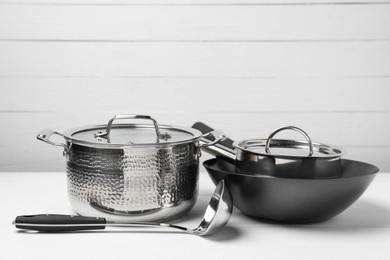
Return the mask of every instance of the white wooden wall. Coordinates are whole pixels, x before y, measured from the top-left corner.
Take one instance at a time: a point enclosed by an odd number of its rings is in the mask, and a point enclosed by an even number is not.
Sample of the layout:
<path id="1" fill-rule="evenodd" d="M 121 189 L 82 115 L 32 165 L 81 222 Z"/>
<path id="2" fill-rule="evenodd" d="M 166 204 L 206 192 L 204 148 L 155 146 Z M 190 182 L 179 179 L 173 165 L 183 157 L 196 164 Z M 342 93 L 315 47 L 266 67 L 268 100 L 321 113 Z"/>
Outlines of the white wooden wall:
<path id="1" fill-rule="evenodd" d="M 45 128 L 62 131 L 75 126 L 104 123 L 115 114 L 133 113 L 150 114 L 162 123 L 188 126 L 197 121 L 203 121 L 223 131 L 233 139 L 262 138 L 281 125 L 295 125 L 304 129 L 317 141 L 345 147 L 349 153 L 344 157 L 373 163 L 385 171 L 390 170 L 390 1 L 332 0 L 120 0 L 0 0 L 0 171 L 64 171 L 64 161 L 61 149 L 36 140 L 36 133 Z"/>

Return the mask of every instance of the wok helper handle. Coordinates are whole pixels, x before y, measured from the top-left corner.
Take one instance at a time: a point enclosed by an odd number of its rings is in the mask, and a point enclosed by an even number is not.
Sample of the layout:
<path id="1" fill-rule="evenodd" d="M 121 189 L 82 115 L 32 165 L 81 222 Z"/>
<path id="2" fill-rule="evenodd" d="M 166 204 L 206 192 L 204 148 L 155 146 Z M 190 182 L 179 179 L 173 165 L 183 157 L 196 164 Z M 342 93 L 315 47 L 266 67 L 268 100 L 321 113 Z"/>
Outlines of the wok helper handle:
<path id="1" fill-rule="evenodd" d="M 213 145 L 209 145 L 213 141 L 213 137 L 207 137 L 209 136 L 205 137 L 201 137 L 200 139 L 200 143 L 203 144 L 207 144 L 201 148 L 204 151 L 210 154 L 218 157 L 224 160 L 234 164 L 236 159 L 236 152 L 235 154 L 233 143 L 234 141 L 230 139 L 225 137 L 223 141 L 219 141 L 219 142 Z M 214 131 L 214 129 L 207 125 L 201 122 L 197 122 L 191 127 L 198 130 L 204 135 L 206 134 Z"/>

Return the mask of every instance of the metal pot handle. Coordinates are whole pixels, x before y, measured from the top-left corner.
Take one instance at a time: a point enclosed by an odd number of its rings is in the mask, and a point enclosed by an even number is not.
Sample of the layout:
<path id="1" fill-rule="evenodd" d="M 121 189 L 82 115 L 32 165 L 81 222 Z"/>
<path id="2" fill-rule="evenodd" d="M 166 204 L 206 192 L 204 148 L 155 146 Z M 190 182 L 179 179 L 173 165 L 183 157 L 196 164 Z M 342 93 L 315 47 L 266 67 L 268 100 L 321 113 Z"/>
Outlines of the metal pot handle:
<path id="1" fill-rule="evenodd" d="M 198 158 L 201 157 L 201 148 L 202 148 L 215 145 L 216 144 L 219 142 L 223 141 L 227 138 L 225 134 L 221 131 L 217 131 L 215 130 L 208 133 L 202 135 L 202 138 L 212 135 L 216 139 L 212 141 L 208 141 L 207 143 L 202 143 L 197 147 L 198 151 L 197 152 Z"/>
<path id="2" fill-rule="evenodd" d="M 109 136 L 111 131 L 112 125 L 114 120 L 119 119 L 140 119 L 151 120 L 153 123 L 158 140 L 161 139 L 166 140 L 172 137 L 171 136 L 171 135 L 167 133 L 161 133 L 158 126 L 157 121 L 151 117 L 147 115 L 115 115 L 114 117 L 110 119 L 107 125 L 106 132 L 99 133 L 95 134 L 95 137 L 101 137 L 105 138 L 109 140 Z"/>
<path id="3" fill-rule="evenodd" d="M 294 126 L 285 126 L 277 129 L 270 134 L 266 142 L 265 149 L 265 150 L 267 154 L 271 154 L 270 149 L 271 139 L 278 133 L 284 130 L 293 130 L 298 132 L 304 136 L 308 142 L 309 148 L 309 155 L 307 156 L 312 156 L 313 154 L 313 144 L 311 139 L 306 132 L 299 128 Z"/>
<path id="4" fill-rule="evenodd" d="M 69 153 L 69 148 L 66 144 L 62 143 L 56 143 L 50 140 L 49 138 L 54 134 L 61 135 L 59 136 L 64 137 L 64 135 L 55 131 L 54 131 L 50 129 L 44 129 L 37 135 L 37 139 L 38 139 L 52 145 L 57 146 L 62 146 L 64 149 L 64 154 L 67 153 Z"/>

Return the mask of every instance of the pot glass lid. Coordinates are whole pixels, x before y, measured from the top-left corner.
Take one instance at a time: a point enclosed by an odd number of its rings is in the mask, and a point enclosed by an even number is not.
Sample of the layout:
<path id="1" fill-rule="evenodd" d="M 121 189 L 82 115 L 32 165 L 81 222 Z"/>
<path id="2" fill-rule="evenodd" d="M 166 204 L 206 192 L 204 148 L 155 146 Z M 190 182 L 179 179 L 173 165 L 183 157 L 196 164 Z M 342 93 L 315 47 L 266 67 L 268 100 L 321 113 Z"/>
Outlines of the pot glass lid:
<path id="1" fill-rule="evenodd" d="M 73 141 L 85 142 L 95 144 L 131 145 L 143 145 L 170 144 L 190 141 L 199 138 L 201 134 L 191 129 L 173 127 L 171 126 L 160 126 L 160 129 L 163 130 L 163 135 L 159 139 L 157 136 L 153 126 L 145 125 L 138 125 L 130 124 L 124 125 L 113 125 L 109 135 L 106 135 L 106 125 L 74 129 L 65 133 L 65 136 Z"/>
<path id="2" fill-rule="evenodd" d="M 88 126 L 72 129 L 68 131 L 64 134 L 71 142 L 92 145 L 118 145 L 122 146 L 127 145 L 149 145 L 170 144 L 193 141 L 199 138 L 201 134 L 198 130 L 190 128 L 180 127 L 165 125 L 158 125 L 156 121 L 149 116 L 133 115 L 120 115 L 113 118 L 105 125 Z M 154 124 L 113 124 L 114 119 L 144 119 L 151 120 Z"/>

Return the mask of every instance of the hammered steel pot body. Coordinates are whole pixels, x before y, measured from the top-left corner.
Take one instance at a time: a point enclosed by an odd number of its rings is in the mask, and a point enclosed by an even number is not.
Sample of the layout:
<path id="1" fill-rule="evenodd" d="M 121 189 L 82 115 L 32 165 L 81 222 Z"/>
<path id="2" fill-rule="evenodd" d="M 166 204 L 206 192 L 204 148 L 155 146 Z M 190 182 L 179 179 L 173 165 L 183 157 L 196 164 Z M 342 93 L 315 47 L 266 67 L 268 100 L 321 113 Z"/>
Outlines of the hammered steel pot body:
<path id="1" fill-rule="evenodd" d="M 182 144 L 159 147 L 138 147 L 111 149 L 94 148 L 68 143 L 69 151 L 67 157 L 67 167 L 68 193 L 71 204 L 77 213 L 87 216 L 103 216 L 109 219 L 131 218 L 136 221 L 150 221 L 175 218 L 188 212 L 194 206 L 198 192 L 198 178 L 199 160 L 197 154 L 197 142 L 191 142 Z"/>

